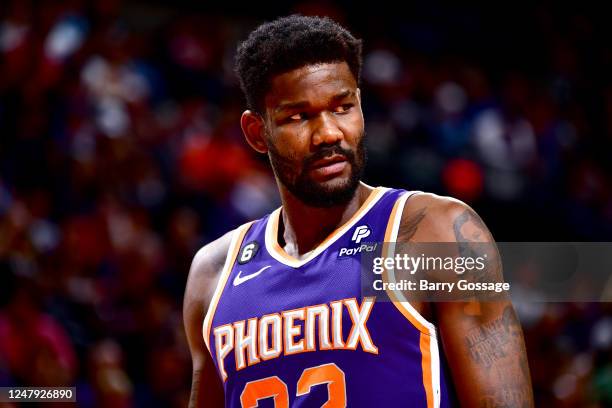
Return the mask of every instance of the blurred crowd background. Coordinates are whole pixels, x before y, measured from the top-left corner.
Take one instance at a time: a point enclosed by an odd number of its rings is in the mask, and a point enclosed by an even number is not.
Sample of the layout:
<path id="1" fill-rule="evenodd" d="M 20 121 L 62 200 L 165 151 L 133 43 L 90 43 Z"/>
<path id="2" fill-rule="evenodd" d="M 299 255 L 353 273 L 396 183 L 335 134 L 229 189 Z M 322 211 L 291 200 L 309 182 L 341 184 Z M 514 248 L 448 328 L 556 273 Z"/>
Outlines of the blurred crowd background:
<path id="1" fill-rule="evenodd" d="M 243 140 L 238 120 L 244 105 L 233 71 L 234 47 L 260 22 L 293 12 L 331 16 L 364 40 L 363 102 L 370 160 L 365 179 L 369 184 L 424 190 L 458 197 L 476 208 L 499 241 L 608 241 L 612 235 L 612 71 L 611 32 L 607 14 L 595 9 L 563 8 L 552 1 L 530 6 L 498 2 L 485 7 L 426 2 L 398 7 L 382 2 L 362 7 L 353 2 L 285 2 L 281 5 L 252 4 L 241 9 L 186 2 L 98 0 L 38 1 L 4 0 L 0 8 L 0 385 L 77 386 L 78 406 L 118 408 L 136 406 L 186 407 L 191 378 L 191 362 L 182 327 L 181 301 L 190 262 L 198 248 L 245 221 L 259 217 L 279 205 L 276 189 L 266 158 L 255 155 Z M 537 407 L 612 407 L 612 307 L 607 303 L 517 305 L 524 325 Z"/>

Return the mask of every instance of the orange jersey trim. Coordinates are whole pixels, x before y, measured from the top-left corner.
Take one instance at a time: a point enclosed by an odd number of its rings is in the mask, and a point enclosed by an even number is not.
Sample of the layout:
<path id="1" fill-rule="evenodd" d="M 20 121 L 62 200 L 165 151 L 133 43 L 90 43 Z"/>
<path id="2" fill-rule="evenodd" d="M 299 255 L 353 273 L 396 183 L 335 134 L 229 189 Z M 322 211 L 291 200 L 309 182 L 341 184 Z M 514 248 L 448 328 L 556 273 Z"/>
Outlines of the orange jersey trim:
<path id="1" fill-rule="evenodd" d="M 266 230 L 266 244 L 270 253 L 274 258 L 287 265 L 296 268 L 305 264 L 320 254 L 332 243 L 349 229 L 362 217 L 366 214 L 388 189 L 381 187 L 376 187 L 356 212 L 350 217 L 351 218 L 333 231 L 330 235 L 311 251 L 310 255 L 305 258 L 300 260 L 288 254 L 278 243 L 278 231 L 281 212 L 282 207 L 274 211 L 270 216 Z"/>
<path id="2" fill-rule="evenodd" d="M 214 317 L 219 300 L 225 287 L 230 274 L 245 236 L 253 222 L 249 222 L 241 226 L 235 231 L 229 246 L 225 263 L 206 315 L 203 324 L 203 334 L 205 343 L 212 355 L 213 351 L 209 344 L 211 328 Z"/>

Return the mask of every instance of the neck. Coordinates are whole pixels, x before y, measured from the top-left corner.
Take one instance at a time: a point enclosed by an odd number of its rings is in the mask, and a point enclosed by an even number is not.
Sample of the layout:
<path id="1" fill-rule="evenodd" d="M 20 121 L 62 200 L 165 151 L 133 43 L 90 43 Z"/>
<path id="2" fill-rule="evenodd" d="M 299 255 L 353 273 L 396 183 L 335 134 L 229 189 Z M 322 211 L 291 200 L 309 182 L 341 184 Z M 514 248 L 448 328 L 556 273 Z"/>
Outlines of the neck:
<path id="1" fill-rule="evenodd" d="M 303 203 L 282 186 L 280 190 L 282 205 L 281 219 L 279 221 L 279 244 L 287 254 L 298 259 L 306 255 L 332 233 L 336 229 L 345 223 L 353 216 L 366 200 L 373 190 L 370 186 L 360 183 L 353 196 L 346 204 L 324 208 L 312 207 Z"/>

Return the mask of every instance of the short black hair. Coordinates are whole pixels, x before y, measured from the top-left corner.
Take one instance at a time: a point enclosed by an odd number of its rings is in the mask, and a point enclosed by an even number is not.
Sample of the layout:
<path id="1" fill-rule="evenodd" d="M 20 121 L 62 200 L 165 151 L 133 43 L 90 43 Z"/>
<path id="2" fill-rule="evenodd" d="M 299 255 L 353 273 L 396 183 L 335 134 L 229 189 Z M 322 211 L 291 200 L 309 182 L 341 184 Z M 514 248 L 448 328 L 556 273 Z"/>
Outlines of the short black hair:
<path id="1" fill-rule="evenodd" d="M 311 64 L 331 62 L 346 62 L 358 85 L 359 84 L 362 64 L 362 41 L 354 37 L 350 32 L 334 21 L 326 17 L 310 17 L 297 14 L 279 18 L 271 22 L 264 23 L 251 32 L 247 39 L 238 46 L 235 69 L 242 90 L 245 96 L 248 109 L 263 113 L 263 100 L 269 89 L 272 78 L 277 75 Z"/>

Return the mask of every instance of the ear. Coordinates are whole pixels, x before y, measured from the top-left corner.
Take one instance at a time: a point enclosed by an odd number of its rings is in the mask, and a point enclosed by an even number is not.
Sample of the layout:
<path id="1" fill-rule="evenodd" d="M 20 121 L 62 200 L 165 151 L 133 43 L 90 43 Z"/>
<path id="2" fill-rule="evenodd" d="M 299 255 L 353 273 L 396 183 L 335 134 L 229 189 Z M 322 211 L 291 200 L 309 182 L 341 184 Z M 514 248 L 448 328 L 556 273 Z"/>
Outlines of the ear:
<path id="1" fill-rule="evenodd" d="M 267 153 L 268 149 L 265 137 L 265 126 L 263 120 L 260 115 L 250 110 L 247 110 L 242 113 L 240 124 L 244 135 L 250 146 L 256 151 L 260 153 Z"/>

